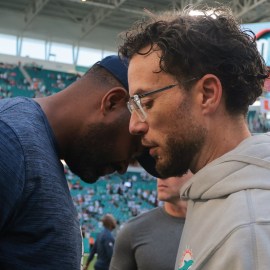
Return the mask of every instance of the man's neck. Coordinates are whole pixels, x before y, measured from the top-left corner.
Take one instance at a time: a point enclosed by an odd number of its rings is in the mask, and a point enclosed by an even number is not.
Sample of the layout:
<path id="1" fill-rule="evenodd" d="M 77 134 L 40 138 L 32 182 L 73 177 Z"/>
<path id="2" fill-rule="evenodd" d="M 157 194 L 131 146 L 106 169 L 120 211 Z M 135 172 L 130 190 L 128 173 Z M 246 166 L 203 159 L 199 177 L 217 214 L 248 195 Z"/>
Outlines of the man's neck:
<path id="1" fill-rule="evenodd" d="M 195 173 L 212 161 L 218 158 L 237 147 L 240 143 L 251 135 L 245 122 L 242 118 L 238 117 L 241 119 L 235 119 L 235 121 L 221 121 L 215 124 L 212 129 L 210 128 L 207 135 L 206 140 L 202 149 L 194 159 L 190 167 L 192 173 Z"/>
<path id="2" fill-rule="evenodd" d="M 172 216 L 175 217 L 180 217 L 185 218 L 186 214 L 186 202 L 181 200 L 180 200 L 175 203 L 165 202 L 164 203 L 164 208 L 166 212 L 167 213 Z"/>

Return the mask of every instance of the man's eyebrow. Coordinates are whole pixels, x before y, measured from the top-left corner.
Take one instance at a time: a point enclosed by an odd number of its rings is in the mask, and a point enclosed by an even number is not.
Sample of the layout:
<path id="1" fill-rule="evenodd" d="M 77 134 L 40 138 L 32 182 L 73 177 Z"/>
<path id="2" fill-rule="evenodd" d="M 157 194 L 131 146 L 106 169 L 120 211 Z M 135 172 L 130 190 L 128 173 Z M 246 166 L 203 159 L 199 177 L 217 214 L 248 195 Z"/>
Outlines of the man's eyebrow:
<path id="1" fill-rule="evenodd" d="M 140 88 L 136 90 L 133 95 L 134 97 L 134 95 L 138 95 L 150 92 L 151 91 L 153 90 L 145 90 L 141 88 Z"/>

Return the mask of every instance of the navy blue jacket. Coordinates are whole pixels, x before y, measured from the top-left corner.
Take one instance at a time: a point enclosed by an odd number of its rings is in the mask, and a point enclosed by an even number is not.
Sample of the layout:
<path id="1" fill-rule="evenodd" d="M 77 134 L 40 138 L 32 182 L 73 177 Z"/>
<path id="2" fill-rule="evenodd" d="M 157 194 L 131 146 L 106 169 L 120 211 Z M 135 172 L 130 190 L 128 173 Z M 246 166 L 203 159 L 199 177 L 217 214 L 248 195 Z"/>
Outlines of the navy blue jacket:
<path id="1" fill-rule="evenodd" d="M 0 100 L 0 270 L 7 270 L 77 270 L 81 269 L 82 245 L 79 221 L 68 187 L 62 164 L 58 157 L 57 146 L 54 135 L 45 115 L 38 104 L 31 99 L 23 98 L 14 98 Z"/>
<path id="2" fill-rule="evenodd" d="M 88 265 L 92 260 L 95 254 L 97 254 L 97 260 L 95 264 L 95 269 L 98 270 L 96 269 L 108 270 L 112 256 L 113 252 L 113 248 L 115 240 L 110 230 L 109 230 L 105 228 L 104 229 L 98 236 L 95 242 L 93 249 L 92 249 L 87 261 Z"/>

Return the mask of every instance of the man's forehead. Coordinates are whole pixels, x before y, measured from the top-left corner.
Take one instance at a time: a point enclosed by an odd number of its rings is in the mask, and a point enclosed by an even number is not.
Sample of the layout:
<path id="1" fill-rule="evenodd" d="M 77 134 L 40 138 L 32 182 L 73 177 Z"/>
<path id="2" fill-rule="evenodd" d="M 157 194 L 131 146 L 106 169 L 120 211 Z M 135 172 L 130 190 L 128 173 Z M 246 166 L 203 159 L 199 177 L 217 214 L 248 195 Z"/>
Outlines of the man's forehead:
<path id="1" fill-rule="evenodd" d="M 129 92 L 130 96 L 147 92 L 155 90 L 166 86 L 175 83 L 176 79 L 172 75 L 161 70 L 160 65 L 160 59 L 158 55 L 153 54 L 149 55 L 137 55 L 133 57 L 130 61 L 128 72 Z"/>
<path id="2" fill-rule="evenodd" d="M 145 54 L 144 53 L 143 51 L 138 54 L 136 54 L 130 59 L 129 66 L 129 70 L 131 65 L 133 69 L 144 67 L 146 69 L 152 72 L 156 72 L 160 71 L 160 65 L 159 65 L 161 53 L 160 51 L 155 51 L 151 50 L 149 53 Z M 151 65 L 152 66 L 146 65 L 144 64 L 147 63 Z"/>
<path id="3" fill-rule="evenodd" d="M 148 91 L 152 89 L 155 85 L 159 85 L 164 73 L 163 71 L 160 71 L 159 61 L 159 57 L 153 53 L 154 54 L 142 55 L 137 54 L 131 58 L 129 65 L 128 71 L 129 91 L 131 95 L 141 92 Z"/>

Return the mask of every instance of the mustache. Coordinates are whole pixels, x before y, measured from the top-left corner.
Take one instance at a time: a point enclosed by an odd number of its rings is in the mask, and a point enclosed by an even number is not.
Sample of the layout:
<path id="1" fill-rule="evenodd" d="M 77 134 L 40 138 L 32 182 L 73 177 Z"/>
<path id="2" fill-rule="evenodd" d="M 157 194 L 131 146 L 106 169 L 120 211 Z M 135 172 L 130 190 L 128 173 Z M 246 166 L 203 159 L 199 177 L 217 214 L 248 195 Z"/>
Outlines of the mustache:
<path id="1" fill-rule="evenodd" d="M 149 148 L 156 145 L 153 141 L 148 140 L 144 138 L 142 138 L 141 141 L 142 145 L 147 148 Z"/>

